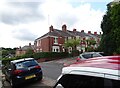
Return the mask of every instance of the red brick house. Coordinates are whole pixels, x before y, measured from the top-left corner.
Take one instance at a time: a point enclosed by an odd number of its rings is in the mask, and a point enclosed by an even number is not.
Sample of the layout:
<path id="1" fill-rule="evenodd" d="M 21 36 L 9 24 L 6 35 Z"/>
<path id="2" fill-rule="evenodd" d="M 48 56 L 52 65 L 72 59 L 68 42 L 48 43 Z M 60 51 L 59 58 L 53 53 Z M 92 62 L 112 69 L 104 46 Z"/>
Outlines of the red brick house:
<path id="1" fill-rule="evenodd" d="M 35 51 L 38 52 L 65 52 L 64 43 L 67 39 L 72 39 L 72 38 L 76 39 L 74 38 L 79 39 L 77 38 L 81 39 L 81 41 L 85 40 L 86 39 L 93 39 L 97 41 L 96 47 L 99 45 L 100 35 L 96 34 L 98 33 L 96 31 L 93 35 L 90 31 L 87 33 L 85 33 L 83 29 L 81 32 L 80 32 L 75 29 L 72 30 L 74 31 L 71 31 L 67 30 L 67 26 L 65 25 L 63 25 L 62 28 L 62 30 L 59 30 L 52 27 L 54 26 L 50 26 L 49 28 L 49 32 L 42 36 L 36 39 L 34 42 Z M 86 43 L 87 42 L 80 42 L 82 43 L 78 46 L 77 47 L 78 50 L 82 50 L 81 49 L 85 51 Z M 69 47 L 68 51 L 70 49 Z"/>

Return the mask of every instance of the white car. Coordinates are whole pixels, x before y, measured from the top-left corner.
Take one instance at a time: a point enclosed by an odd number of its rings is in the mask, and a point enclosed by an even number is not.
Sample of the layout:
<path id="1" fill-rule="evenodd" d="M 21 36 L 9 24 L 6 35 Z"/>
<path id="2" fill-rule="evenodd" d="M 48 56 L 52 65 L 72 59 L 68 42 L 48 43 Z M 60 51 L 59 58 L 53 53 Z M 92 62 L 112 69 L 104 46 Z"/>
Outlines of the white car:
<path id="1" fill-rule="evenodd" d="M 84 60 L 95 57 L 101 57 L 106 55 L 102 52 L 85 52 L 81 54 L 80 54 L 76 60 L 77 62 L 81 60 Z"/>
<path id="2" fill-rule="evenodd" d="M 73 64 L 67 67 L 65 67 L 62 69 L 62 73 L 58 79 L 54 87 L 52 88 L 120 88 L 120 56 L 105 56 L 103 57 L 99 57 L 93 58 L 86 60 L 81 63 Z"/>

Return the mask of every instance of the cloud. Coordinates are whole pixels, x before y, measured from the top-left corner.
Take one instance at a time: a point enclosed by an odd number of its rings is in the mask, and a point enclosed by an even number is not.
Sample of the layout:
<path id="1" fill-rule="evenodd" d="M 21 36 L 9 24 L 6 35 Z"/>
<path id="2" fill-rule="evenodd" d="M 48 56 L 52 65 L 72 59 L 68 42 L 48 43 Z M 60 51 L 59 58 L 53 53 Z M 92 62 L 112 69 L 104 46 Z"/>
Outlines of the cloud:
<path id="1" fill-rule="evenodd" d="M 0 18 L 1 22 L 8 24 L 16 24 L 29 22 L 41 20 L 44 20 L 44 15 L 43 17 L 42 10 L 41 12 L 39 8 L 38 10 L 39 5 L 41 5 L 41 3 L 39 2 L 7 2 L 4 7 L 3 9 L 0 9 L 1 13 L 0 14 Z"/>
<path id="2" fill-rule="evenodd" d="M 61 29 L 62 25 L 65 24 L 67 25 L 68 30 L 72 30 L 74 28 L 78 29 L 76 30 L 78 31 L 85 30 L 85 32 L 89 31 L 93 32 L 95 31 L 100 32 L 101 30 L 100 26 L 102 19 L 102 18 L 105 13 L 105 6 L 104 8 L 101 6 L 97 7 L 97 5 L 93 3 L 91 5 L 90 1 L 93 2 L 91 0 L 87 2 L 80 2 L 83 0 L 8 0 L 10 1 L 6 0 L 8 2 L 2 2 L 2 5 L 0 2 L 0 40 L 2 40 L 2 43 L 0 43 L 0 46 L 10 47 L 19 46 L 23 46 L 29 43 L 30 42 L 34 42 L 35 39 L 43 35 L 49 31 L 49 26 L 52 25 L 53 25 L 54 28 L 62 30 Z M 103 0 L 101 2 L 106 2 L 103 4 L 107 3 L 107 1 L 103 1 Z M 100 1 L 98 0 L 95 1 L 98 2 Z M 104 9 L 99 9 L 99 8 L 103 8 Z M 8 44 L 9 41 L 9 46 Z M 110 0 L 108 2 L 109 3 Z M 2 24 L 2 28 L 1 26 Z"/>
<path id="3" fill-rule="evenodd" d="M 32 33 L 32 32 L 27 29 L 20 29 L 18 30 L 14 30 L 13 33 L 13 37 L 17 39 L 17 40 L 24 41 L 34 41 L 36 37 L 36 35 Z"/>

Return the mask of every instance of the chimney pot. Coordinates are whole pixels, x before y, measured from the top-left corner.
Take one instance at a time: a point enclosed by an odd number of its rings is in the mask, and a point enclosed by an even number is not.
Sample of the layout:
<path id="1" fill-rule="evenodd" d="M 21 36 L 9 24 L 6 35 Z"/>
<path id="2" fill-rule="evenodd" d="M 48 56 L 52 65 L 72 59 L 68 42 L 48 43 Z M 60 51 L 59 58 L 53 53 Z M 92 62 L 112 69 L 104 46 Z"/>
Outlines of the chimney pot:
<path id="1" fill-rule="evenodd" d="M 97 32 L 94 32 L 94 35 L 97 35 Z"/>
<path id="2" fill-rule="evenodd" d="M 29 46 L 31 46 L 31 43 L 29 43 Z"/>
<path id="3" fill-rule="evenodd" d="M 67 28 L 68 27 L 64 24 L 62 27 L 62 31 L 66 32 Z"/>
<path id="4" fill-rule="evenodd" d="M 91 31 L 88 31 L 88 34 L 91 34 Z"/>
<path id="5" fill-rule="evenodd" d="M 55 31 L 54 30 L 52 24 L 49 28 L 49 32 Z"/>
<path id="6" fill-rule="evenodd" d="M 84 30 L 81 30 L 81 32 L 84 32 Z"/>
<path id="7" fill-rule="evenodd" d="M 73 29 L 73 32 L 76 32 L 76 29 Z"/>

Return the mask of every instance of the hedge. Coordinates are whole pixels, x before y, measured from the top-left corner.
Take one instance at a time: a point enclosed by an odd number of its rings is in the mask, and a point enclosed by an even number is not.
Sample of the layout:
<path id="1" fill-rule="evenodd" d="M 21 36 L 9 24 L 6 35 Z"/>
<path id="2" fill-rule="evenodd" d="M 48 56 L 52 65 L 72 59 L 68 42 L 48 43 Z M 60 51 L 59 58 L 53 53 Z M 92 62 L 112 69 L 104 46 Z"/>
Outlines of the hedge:
<path id="1" fill-rule="evenodd" d="M 64 58 L 69 56 L 70 55 L 66 52 L 38 52 L 40 53 L 36 53 L 32 56 L 36 59 L 45 58 L 50 58 L 50 59 L 54 58 L 58 59 L 59 58 Z"/>

